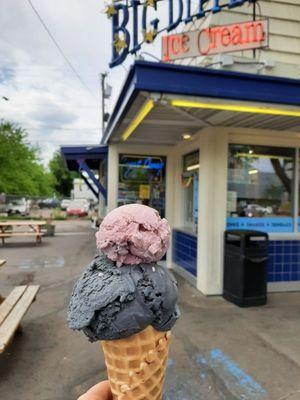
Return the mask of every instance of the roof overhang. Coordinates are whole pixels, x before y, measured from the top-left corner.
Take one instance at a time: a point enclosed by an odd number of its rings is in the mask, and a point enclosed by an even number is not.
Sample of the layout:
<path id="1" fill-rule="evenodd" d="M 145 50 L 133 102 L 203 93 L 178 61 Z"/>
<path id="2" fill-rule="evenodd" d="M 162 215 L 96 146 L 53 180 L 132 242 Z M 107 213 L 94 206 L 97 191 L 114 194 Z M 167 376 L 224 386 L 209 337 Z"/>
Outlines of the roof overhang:
<path id="1" fill-rule="evenodd" d="M 94 174 L 93 170 L 99 171 L 100 163 L 107 159 L 108 147 L 106 146 L 96 146 L 61 146 L 61 153 L 66 163 L 67 167 L 70 171 L 77 171 L 98 200 L 100 195 L 102 195 L 105 201 L 105 205 L 107 202 L 107 191 L 106 189 L 99 180 L 99 178 Z"/>
<path id="2" fill-rule="evenodd" d="M 62 155 L 66 162 L 68 169 L 72 171 L 79 171 L 79 161 L 84 160 L 90 169 L 94 170 L 98 170 L 101 162 L 103 160 L 107 157 L 108 150 L 107 146 L 92 145 L 90 146 L 62 146 L 61 151 Z"/>
<path id="3" fill-rule="evenodd" d="M 128 75 L 106 129 L 102 143 L 127 141 L 134 143 L 158 143 L 166 145 L 173 145 L 180 141 L 185 132 L 192 134 L 207 126 L 224 126 L 281 130 L 300 131 L 300 80 L 250 74 L 161 63 L 137 61 L 132 67 Z"/>

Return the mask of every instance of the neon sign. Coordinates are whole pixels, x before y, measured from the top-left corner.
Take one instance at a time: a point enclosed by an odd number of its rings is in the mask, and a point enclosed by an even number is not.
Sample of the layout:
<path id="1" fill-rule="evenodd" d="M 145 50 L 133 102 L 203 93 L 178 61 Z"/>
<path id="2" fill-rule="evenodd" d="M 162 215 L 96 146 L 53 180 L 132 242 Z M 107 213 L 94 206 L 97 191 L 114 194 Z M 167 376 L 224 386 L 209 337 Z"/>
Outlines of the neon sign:
<path id="1" fill-rule="evenodd" d="M 163 61 L 170 61 L 184 58 L 210 55 L 265 47 L 268 46 L 268 20 L 259 20 L 220 26 L 209 27 L 204 29 L 178 34 L 166 36 L 162 37 L 162 57 Z"/>
<path id="2" fill-rule="evenodd" d="M 162 178 L 162 172 L 165 166 L 165 163 L 162 158 L 158 157 L 154 157 L 129 155 L 121 155 L 119 164 L 120 170 L 120 182 L 148 182 L 154 179 L 158 182 L 161 182 Z"/>
<path id="3" fill-rule="evenodd" d="M 152 43 L 160 33 L 167 31 L 169 32 L 175 29 L 180 23 L 186 23 L 203 18 L 210 13 L 217 13 L 221 11 L 225 8 L 233 8 L 241 6 L 247 3 L 255 3 L 256 0 L 213 0 L 213 6 L 207 9 L 208 0 L 198 0 L 198 5 L 194 14 L 192 11 L 192 0 L 130 0 L 118 1 L 113 0 L 113 4 L 107 6 L 106 13 L 112 20 L 112 32 L 113 40 L 111 68 L 123 63 L 128 54 L 135 54 L 141 47 L 143 43 Z M 162 2 L 167 3 L 168 7 L 168 25 L 161 28 L 161 22 L 158 16 L 158 4 Z M 150 10 L 155 13 L 155 17 L 150 17 Z"/>

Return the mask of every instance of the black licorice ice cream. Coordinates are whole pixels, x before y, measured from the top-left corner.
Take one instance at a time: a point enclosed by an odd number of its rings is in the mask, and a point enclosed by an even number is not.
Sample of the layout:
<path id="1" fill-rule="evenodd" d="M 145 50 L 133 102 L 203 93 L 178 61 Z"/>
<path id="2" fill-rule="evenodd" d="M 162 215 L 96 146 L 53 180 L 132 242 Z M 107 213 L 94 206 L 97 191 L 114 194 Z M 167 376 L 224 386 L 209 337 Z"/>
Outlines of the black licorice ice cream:
<path id="1" fill-rule="evenodd" d="M 75 285 L 71 298 L 68 311 L 68 323 L 70 328 L 74 330 L 82 330 L 92 342 L 99 340 L 112 340 L 128 337 L 143 330 L 151 324 L 157 331 L 168 331 L 173 327 L 180 314 L 177 304 L 177 283 L 167 269 L 155 263 L 149 264 L 125 265 L 118 267 L 101 252 L 86 269 Z"/>
<path id="2" fill-rule="evenodd" d="M 180 314 L 177 304 L 177 284 L 173 276 L 168 270 L 157 263 L 165 253 L 169 245 L 170 228 L 166 219 L 161 219 L 157 211 L 149 207 L 138 204 L 130 204 L 116 209 L 109 213 L 104 219 L 96 235 L 98 247 L 100 251 L 75 284 L 68 309 L 68 324 L 71 329 L 83 331 L 91 341 L 104 340 L 114 340 L 128 337 L 143 330 L 151 325 L 158 331 L 168 331 L 173 327 Z"/>

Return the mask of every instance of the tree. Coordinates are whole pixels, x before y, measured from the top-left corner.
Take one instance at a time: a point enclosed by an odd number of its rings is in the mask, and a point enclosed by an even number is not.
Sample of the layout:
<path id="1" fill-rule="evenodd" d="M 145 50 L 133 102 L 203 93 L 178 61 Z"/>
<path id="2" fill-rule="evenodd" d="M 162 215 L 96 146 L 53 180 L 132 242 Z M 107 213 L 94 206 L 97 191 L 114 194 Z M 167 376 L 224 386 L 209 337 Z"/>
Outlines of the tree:
<path id="1" fill-rule="evenodd" d="M 70 172 L 66 166 L 62 157 L 60 151 L 56 151 L 49 163 L 49 168 L 54 178 L 54 188 L 57 193 L 58 194 L 65 197 L 70 197 L 70 194 L 73 187 L 73 179 L 79 176 L 76 172 Z"/>
<path id="2" fill-rule="evenodd" d="M 38 149 L 31 146 L 27 141 L 27 134 L 25 130 L 10 122 L 0 121 L 0 193 L 19 195 L 46 196 L 50 196 L 53 192 L 51 175 L 46 171 L 39 161 L 38 154 Z"/>

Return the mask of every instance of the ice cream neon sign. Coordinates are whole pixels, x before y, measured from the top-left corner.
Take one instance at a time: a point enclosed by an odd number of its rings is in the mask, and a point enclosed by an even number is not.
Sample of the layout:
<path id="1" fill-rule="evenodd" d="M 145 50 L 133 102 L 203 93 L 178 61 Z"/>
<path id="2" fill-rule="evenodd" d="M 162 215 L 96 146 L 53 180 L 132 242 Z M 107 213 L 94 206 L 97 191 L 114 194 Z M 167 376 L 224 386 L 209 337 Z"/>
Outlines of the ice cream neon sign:
<path id="1" fill-rule="evenodd" d="M 265 47 L 268 46 L 268 20 L 259 20 L 220 26 L 209 27 L 201 30 L 187 32 L 180 34 L 169 35 L 162 38 L 162 57 L 163 61 L 170 61 L 184 58 L 210 55 Z"/>
<path id="2" fill-rule="evenodd" d="M 176 28 L 179 24 L 184 23 L 186 24 L 194 20 L 200 19 L 211 13 L 217 13 L 221 11 L 225 8 L 233 8 L 241 6 L 247 3 L 255 3 L 256 0 L 212 0 L 212 7 L 207 7 L 211 0 L 198 0 L 198 5 L 196 10 L 193 14 L 192 7 L 192 0 L 127 0 L 126 2 L 114 0 L 112 4 L 107 7 L 106 12 L 109 17 L 112 18 L 112 37 L 113 35 L 112 60 L 109 67 L 114 67 L 123 63 L 128 54 L 135 54 L 141 47 L 142 43 L 152 43 L 159 34 L 165 31 L 169 32 Z M 168 22 L 167 26 L 161 27 L 161 20 L 156 16 L 150 18 L 150 10 L 155 11 L 158 15 L 158 4 L 162 2 L 167 3 L 168 7 Z"/>

